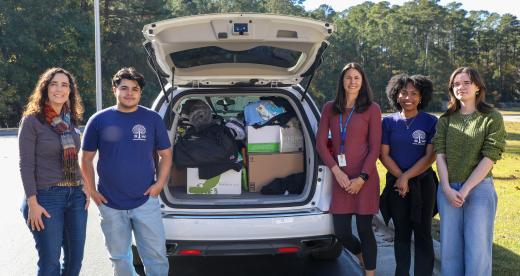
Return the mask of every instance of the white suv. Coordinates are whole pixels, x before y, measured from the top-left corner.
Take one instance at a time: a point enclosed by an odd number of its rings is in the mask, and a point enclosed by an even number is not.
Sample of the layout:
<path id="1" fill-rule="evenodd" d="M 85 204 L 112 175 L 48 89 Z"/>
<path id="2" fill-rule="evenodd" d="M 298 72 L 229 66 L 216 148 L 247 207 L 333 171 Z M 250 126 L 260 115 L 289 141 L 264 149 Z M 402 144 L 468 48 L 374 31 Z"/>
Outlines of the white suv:
<path id="1" fill-rule="evenodd" d="M 160 198 L 169 255 L 228 255 L 298 253 L 308 252 L 318 259 L 335 258 L 341 254 L 341 248 L 334 235 L 331 215 L 328 211 L 331 197 L 331 172 L 321 161 L 315 151 L 315 136 L 320 116 L 319 110 L 300 82 L 305 80 L 309 83 L 314 72 L 321 62 L 321 56 L 328 45 L 327 39 L 334 30 L 334 25 L 304 18 L 265 14 L 212 14 L 171 19 L 146 25 L 143 30 L 145 40 L 144 44 L 149 56 L 149 63 L 164 87 L 152 106 L 164 119 L 173 145 L 179 138 L 178 130 L 183 104 L 190 99 L 203 100 L 210 106 L 214 114 L 224 119 L 237 116 L 248 103 L 264 99 L 283 99 L 299 121 L 304 145 L 300 152 L 304 175 L 303 192 L 296 194 L 265 195 L 256 191 L 249 191 L 246 184 L 239 194 L 188 194 L 182 169 L 172 167 L 172 175 Z M 253 168 L 245 167 L 247 173 L 255 173 Z M 269 178 L 269 172 L 263 174 Z"/>

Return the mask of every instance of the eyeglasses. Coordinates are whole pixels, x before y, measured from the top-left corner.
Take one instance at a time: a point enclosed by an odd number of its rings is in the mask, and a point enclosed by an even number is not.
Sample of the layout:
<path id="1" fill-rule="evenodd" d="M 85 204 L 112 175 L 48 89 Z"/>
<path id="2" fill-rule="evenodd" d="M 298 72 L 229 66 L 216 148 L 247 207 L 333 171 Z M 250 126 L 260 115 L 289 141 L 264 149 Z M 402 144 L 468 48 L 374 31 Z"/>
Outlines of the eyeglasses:
<path id="1" fill-rule="evenodd" d="M 453 87 L 469 86 L 474 83 L 470 81 L 465 81 L 463 82 L 457 82 L 453 83 Z"/>

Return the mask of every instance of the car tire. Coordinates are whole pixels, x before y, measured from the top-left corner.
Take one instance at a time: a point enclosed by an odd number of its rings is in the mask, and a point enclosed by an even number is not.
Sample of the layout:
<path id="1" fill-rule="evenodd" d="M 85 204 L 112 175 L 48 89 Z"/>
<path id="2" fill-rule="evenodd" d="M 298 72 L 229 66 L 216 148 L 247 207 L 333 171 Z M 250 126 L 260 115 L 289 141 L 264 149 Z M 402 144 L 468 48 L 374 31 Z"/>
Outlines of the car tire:
<path id="1" fill-rule="evenodd" d="M 132 248 L 133 260 L 133 265 L 136 266 L 143 266 L 143 264 L 138 252 L 137 247 L 134 245 L 132 245 L 131 248 Z"/>
<path id="2" fill-rule="evenodd" d="M 338 258 L 342 253 L 343 251 L 343 247 L 341 243 L 336 239 L 330 247 L 322 248 L 313 250 L 311 253 L 311 258 L 315 260 L 323 261 L 330 260 L 334 260 Z"/>

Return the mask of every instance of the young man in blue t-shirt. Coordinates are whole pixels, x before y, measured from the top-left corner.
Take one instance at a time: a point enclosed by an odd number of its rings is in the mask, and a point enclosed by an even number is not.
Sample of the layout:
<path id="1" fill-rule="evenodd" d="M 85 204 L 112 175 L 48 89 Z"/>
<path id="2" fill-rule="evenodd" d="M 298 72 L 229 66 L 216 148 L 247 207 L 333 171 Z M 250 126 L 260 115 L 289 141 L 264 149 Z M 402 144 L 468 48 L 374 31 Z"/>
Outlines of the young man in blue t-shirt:
<path id="1" fill-rule="evenodd" d="M 160 116 L 155 112 L 139 105 L 142 89 L 145 84 L 143 76 L 133 68 L 123 68 L 116 73 L 112 80 L 113 91 L 118 104 L 95 113 L 89 120 L 85 128 L 82 146 L 81 169 L 85 178 L 85 189 L 98 206 L 101 218 L 101 225 L 105 240 L 116 275 L 137 275 L 133 266 L 131 246 L 133 232 L 141 259 L 147 275 L 167 275 L 169 267 L 165 244 L 165 236 L 158 196 L 166 183 L 172 162 L 172 153 L 170 141 L 164 124 Z M 97 167 L 99 178 L 97 191 L 94 182 L 94 169 L 93 162 L 96 152 L 100 152 Z M 157 172 L 157 179 L 154 159 L 155 152 L 159 157 Z"/>

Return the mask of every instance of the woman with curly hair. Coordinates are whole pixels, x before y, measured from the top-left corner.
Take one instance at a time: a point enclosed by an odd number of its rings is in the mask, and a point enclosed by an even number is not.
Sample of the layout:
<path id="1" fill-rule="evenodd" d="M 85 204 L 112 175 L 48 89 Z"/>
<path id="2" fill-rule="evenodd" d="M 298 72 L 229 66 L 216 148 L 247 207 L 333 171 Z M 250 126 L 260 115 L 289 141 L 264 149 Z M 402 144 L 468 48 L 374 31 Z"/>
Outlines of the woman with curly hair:
<path id="1" fill-rule="evenodd" d="M 414 275 L 433 275 L 434 255 L 431 227 L 434 210 L 437 179 L 431 167 L 435 158 L 432 144 L 437 118 L 423 111 L 427 106 L 432 96 L 433 88 L 432 81 L 427 77 L 420 75 L 409 76 L 404 74 L 393 76 L 387 85 L 386 92 L 390 105 L 398 111 L 384 118 L 382 122 L 382 142 L 380 160 L 388 171 L 386 175 L 386 186 L 381 197 L 380 208 L 386 223 L 392 218 L 395 227 L 394 248 L 396 263 L 395 275 L 410 275 L 411 253 L 411 236 L 414 235 Z"/>
<path id="2" fill-rule="evenodd" d="M 440 180 L 440 187 L 437 193 L 437 200 L 440 215 L 441 269 L 442 275 L 492 275 L 492 260 L 493 228 L 497 205 L 497 195 L 493 184 L 492 169 L 495 162 L 500 159 L 505 148 L 506 133 L 502 115 L 485 102 L 486 87 L 477 71 L 469 67 L 460 67 L 452 73 L 449 80 L 448 89 L 450 98 L 447 111 L 440 117 L 433 143 L 436 155 L 438 173 Z"/>
<path id="3" fill-rule="evenodd" d="M 319 124 L 317 135 L 317 150 L 324 163 L 332 171 L 334 178 L 330 210 L 332 214 L 335 233 L 341 243 L 351 252 L 356 255 L 365 271 L 365 275 L 374 275 L 376 267 L 377 246 L 372 227 L 372 217 L 378 212 L 379 200 L 379 179 L 376 166 L 376 162 L 379 155 L 381 140 L 381 112 L 378 104 L 372 101 L 373 95 L 364 71 L 358 63 L 349 63 L 343 69 L 338 80 L 338 86 L 335 100 L 325 103 Z M 355 214 L 357 228 L 360 239 L 356 238 L 352 233 L 351 220 Z M 332 155 L 327 146 L 329 130 L 332 136 Z"/>
<path id="4" fill-rule="evenodd" d="M 83 110 L 75 79 L 69 72 L 61 68 L 52 68 L 45 71 L 40 77 L 25 109 L 19 130 L 20 171 L 25 193 L 25 197 L 22 208 L 23 214 L 35 241 L 35 245 L 39 255 L 38 266 L 38 275 L 78 275 L 81 268 L 86 234 L 87 210 L 89 203 L 88 195 L 83 191 L 83 183 L 78 164 L 78 150 L 80 146 L 80 134 L 77 126 L 82 117 Z M 62 247 L 64 253 L 63 264 L 60 268 L 60 259 Z"/>

